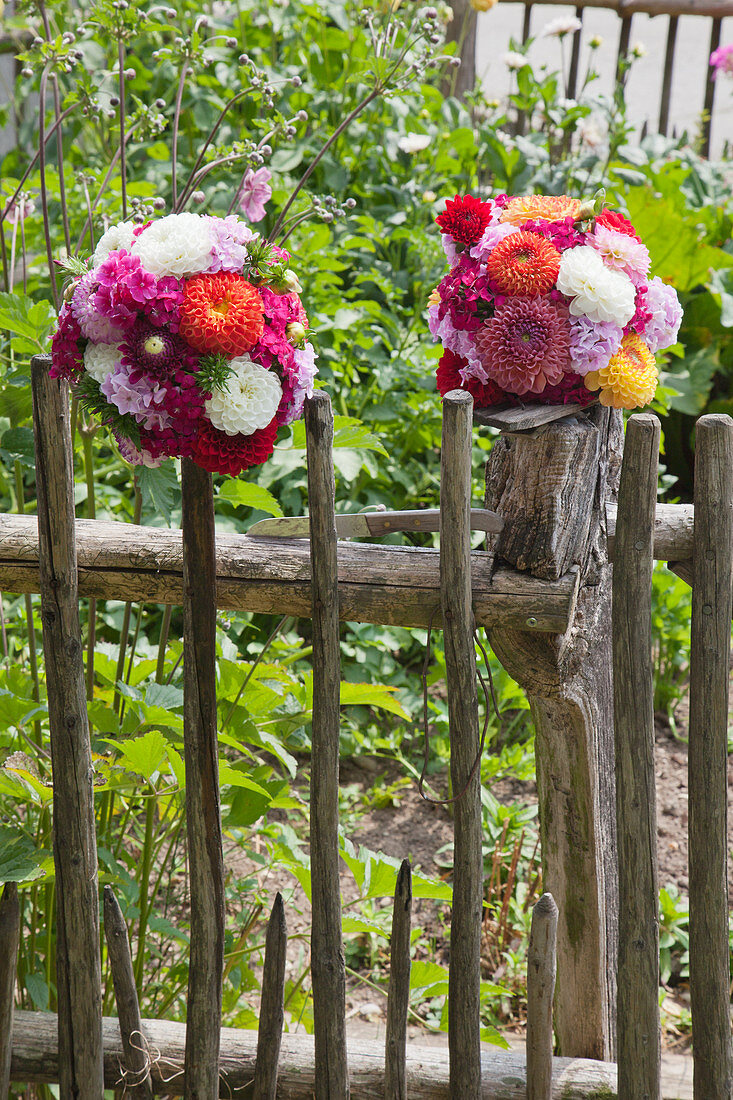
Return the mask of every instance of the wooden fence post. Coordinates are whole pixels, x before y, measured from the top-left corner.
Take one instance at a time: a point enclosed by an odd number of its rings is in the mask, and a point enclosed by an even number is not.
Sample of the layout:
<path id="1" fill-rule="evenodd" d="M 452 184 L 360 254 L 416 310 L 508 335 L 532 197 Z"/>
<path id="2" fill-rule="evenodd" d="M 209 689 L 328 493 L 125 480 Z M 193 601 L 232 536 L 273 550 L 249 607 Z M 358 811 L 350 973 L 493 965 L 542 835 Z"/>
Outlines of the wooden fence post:
<path id="1" fill-rule="evenodd" d="M 551 1100 L 552 1094 L 553 1042 L 553 1003 L 556 975 L 556 941 L 558 917 L 558 908 L 551 894 L 544 893 L 533 908 L 527 963 L 527 1032 L 526 1041 L 527 1063 L 527 1100 Z"/>
<path id="2" fill-rule="evenodd" d="M 127 927 L 120 906 L 110 885 L 106 885 L 103 892 L 104 930 L 113 982 L 121 1038 L 125 1054 L 125 1093 L 140 1100 L 147 1100 L 154 1095 L 149 1070 L 149 1060 L 144 1047 L 144 1038 Z"/>
<path id="3" fill-rule="evenodd" d="M 219 1095 L 219 1059 L 224 943 L 224 885 L 218 773 L 217 712 L 215 663 L 216 655 L 216 591 L 215 536 L 212 476 L 189 459 L 182 459 L 182 512 L 184 593 L 184 747 L 186 779 L 186 815 L 190 880 L 191 933 L 185 1065 L 186 1097 L 190 1100 L 215 1100 Z"/>
<path id="4" fill-rule="evenodd" d="M 385 1042 L 385 1073 L 384 1100 L 407 1100 L 406 1060 L 407 1017 L 408 1013 L 411 963 L 410 956 L 411 913 L 412 903 L 411 868 L 409 860 L 405 859 L 401 865 L 396 884 L 390 942 L 390 971 Z"/>
<path id="5" fill-rule="evenodd" d="M 581 583 L 574 622 L 564 635 L 538 632 L 535 617 L 527 617 L 525 629 L 491 628 L 491 646 L 512 677 L 527 690 L 536 730 L 536 759 L 545 888 L 553 894 L 559 909 L 554 1030 L 563 1055 L 611 1059 L 614 1053 L 616 937 L 618 920 L 611 666 L 611 572 L 605 546 L 605 501 L 615 501 L 620 463 L 621 417 L 616 411 L 594 407 L 577 415 L 524 433 L 516 416 L 512 435 L 503 435 L 494 443 L 487 465 L 486 506 L 502 513 L 506 526 L 494 543 L 496 557 L 536 577 L 555 578 L 579 568 Z"/>
<path id="6" fill-rule="evenodd" d="M 338 807 L 340 708 L 340 654 L 335 514 L 334 510 L 333 421 L 329 396 L 318 390 L 305 404 L 312 576 L 313 660 L 313 704 L 310 803 L 311 807 L 311 854 L 312 912 L 311 963 L 314 1010 L 316 1100 L 348 1100 L 349 1092 L 345 1022 L 345 964 L 342 941 L 338 838 Z"/>
<path id="7" fill-rule="evenodd" d="M 57 991 L 59 1011 L 59 1053 L 61 1094 L 79 1100 L 98 1100 L 103 1092 L 101 963 L 100 954 L 98 880 L 92 762 L 79 617 L 73 493 L 73 457 L 67 384 L 48 377 L 49 357 L 35 356 L 31 361 L 38 511 L 41 612 L 45 656 L 53 779 L 53 838 L 57 902 Z"/>
<path id="8" fill-rule="evenodd" d="M 275 1100 L 277 1088 L 278 1064 L 284 1020 L 284 993 L 287 941 L 287 930 L 282 896 L 278 891 L 273 905 L 267 929 L 263 972 L 256 1061 L 253 1088 L 253 1100 Z"/>
<path id="9" fill-rule="evenodd" d="M 661 1096 L 661 1056 L 658 996 L 659 984 L 659 953 L 656 796 L 654 758 L 654 728 L 651 599 L 654 524 L 657 493 L 660 425 L 655 415 L 643 414 L 630 417 L 627 425 L 616 524 L 612 609 L 617 830 L 619 859 L 619 930 L 617 1011 L 619 1100 L 634 1100 L 641 1096 L 656 1100 Z"/>
<path id="10" fill-rule="evenodd" d="M 451 1095 L 467 1100 L 477 1100 L 481 1092 L 480 1017 L 480 957 L 483 892 L 482 825 L 480 785 L 479 730 L 470 557 L 470 529 L 472 422 L 473 398 L 464 391 L 452 391 L 444 396 L 441 472 L 440 569 L 450 736 L 450 763 L 454 816 L 454 860 L 449 972 L 449 1038 Z"/>
<path id="11" fill-rule="evenodd" d="M 729 1006 L 730 988 L 728 931 L 727 842 L 727 745 L 733 537 L 733 421 L 726 415 L 706 415 L 699 419 L 696 430 L 695 505 L 690 678 L 689 780 L 690 987 L 693 1036 L 693 1089 L 696 1100 L 729 1100 L 733 1086 Z"/>
<path id="12" fill-rule="evenodd" d="M 4 887 L 0 901 L 0 1096 L 9 1096 L 14 1004 L 20 925 L 20 911 L 17 884 L 9 881 Z"/>

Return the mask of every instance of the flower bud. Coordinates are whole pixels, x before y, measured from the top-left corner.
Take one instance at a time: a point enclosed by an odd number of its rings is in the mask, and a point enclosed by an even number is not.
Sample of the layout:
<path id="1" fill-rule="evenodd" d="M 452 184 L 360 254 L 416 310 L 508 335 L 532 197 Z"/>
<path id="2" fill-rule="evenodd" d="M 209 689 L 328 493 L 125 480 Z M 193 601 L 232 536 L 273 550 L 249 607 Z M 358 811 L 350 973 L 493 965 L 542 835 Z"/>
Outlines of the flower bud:
<path id="1" fill-rule="evenodd" d="M 299 345 L 305 340 L 306 331 L 302 323 L 296 321 L 288 323 L 285 330 L 286 338 L 294 345 Z"/>
<path id="2" fill-rule="evenodd" d="M 197 205 L 201 205 L 205 201 L 206 197 L 204 192 L 200 190 L 196 190 L 191 195 L 191 201 Z"/>

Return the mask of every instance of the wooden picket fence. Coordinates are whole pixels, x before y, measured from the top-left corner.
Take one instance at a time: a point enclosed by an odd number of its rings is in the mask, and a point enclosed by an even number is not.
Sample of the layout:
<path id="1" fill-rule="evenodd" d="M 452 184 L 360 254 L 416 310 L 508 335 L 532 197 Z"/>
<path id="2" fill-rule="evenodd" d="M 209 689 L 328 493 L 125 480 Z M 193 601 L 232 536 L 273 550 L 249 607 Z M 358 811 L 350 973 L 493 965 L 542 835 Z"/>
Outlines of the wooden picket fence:
<path id="1" fill-rule="evenodd" d="M 33 360 L 39 518 L 0 516 L 0 589 L 41 592 L 53 758 L 55 859 L 58 900 L 58 1014 L 12 1012 L 19 915 L 16 889 L 7 885 L 0 906 L 0 1095 L 9 1081 L 59 1081 L 62 1095 L 99 1100 L 104 1086 L 142 1095 L 348 1098 L 574 1096 L 660 1096 L 657 923 L 650 608 L 652 559 L 667 560 L 694 581 L 690 751 L 690 955 L 696 1098 L 731 1095 L 725 826 L 728 664 L 733 583 L 733 420 L 715 415 L 698 422 L 695 514 L 690 506 L 656 506 L 659 424 L 649 415 L 629 420 L 617 510 L 620 415 L 607 410 L 529 409 L 475 416 L 502 429 L 487 470 L 487 505 L 504 513 L 505 527 L 488 553 L 470 550 L 471 397 L 458 390 L 444 398 L 440 551 L 336 544 L 331 404 L 320 392 L 306 406 L 311 543 L 268 544 L 262 554 L 245 535 L 214 540 L 211 478 L 185 461 L 183 532 L 136 532 L 125 525 L 74 522 L 71 448 L 66 387 L 49 379 L 44 356 Z M 406 1049 L 411 894 L 408 862 L 398 874 L 393 917 L 386 1044 L 347 1044 L 338 844 L 339 622 L 343 618 L 442 626 L 445 638 L 453 789 L 457 791 L 450 963 L 448 1052 Z M 184 733 L 186 766 L 198 781 L 187 785 L 187 822 L 191 879 L 191 949 L 187 1025 L 140 1019 L 126 929 L 111 889 L 104 889 L 105 928 L 119 1018 L 102 1020 L 97 872 L 91 764 L 78 614 L 79 596 L 116 596 L 184 603 Z M 311 811 L 313 1038 L 282 1034 L 286 931 L 283 901 L 277 897 L 268 927 L 258 1034 L 220 1028 L 223 933 L 222 861 L 216 762 L 214 633 L 216 606 L 304 612 L 313 618 L 314 680 Z M 483 884 L 480 789 L 474 763 L 479 742 L 473 623 L 485 623 L 500 660 L 528 687 L 538 733 L 537 754 L 546 893 L 534 908 L 528 966 L 527 1057 L 480 1047 L 479 997 Z M 613 626 L 614 700 L 610 696 L 610 572 L 607 550 L 614 559 Z M 613 814 L 614 772 L 608 756 L 615 704 L 617 803 Z M 616 950 L 618 954 L 618 1047 L 614 1028 Z M 616 882 L 615 820 L 618 824 L 620 888 Z M 555 723 L 556 741 L 546 745 L 546 727 Z M 553 1057 L 553 1024 L 563 1057 Z M 568 766 L 566 787 L 555 775 Z"/>

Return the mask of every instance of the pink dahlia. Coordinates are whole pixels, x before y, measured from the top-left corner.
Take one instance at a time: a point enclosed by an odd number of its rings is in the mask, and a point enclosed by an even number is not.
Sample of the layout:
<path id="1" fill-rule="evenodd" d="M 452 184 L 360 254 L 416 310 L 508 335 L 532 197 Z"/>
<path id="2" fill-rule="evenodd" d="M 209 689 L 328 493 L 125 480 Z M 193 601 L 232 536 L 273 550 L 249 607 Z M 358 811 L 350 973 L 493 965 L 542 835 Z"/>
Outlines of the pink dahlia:
<path id="1" fill-rule="evenodd" d="M 476 333 L 476 346 L 487 375 L 503 389 L 519 395 L 542 393 L 546 386 L 558 384 L 570 365 L 569 350 L 569 323 L 567 308 L 543 298 L 511 298 L 497 308 L 493 317 Z"/>

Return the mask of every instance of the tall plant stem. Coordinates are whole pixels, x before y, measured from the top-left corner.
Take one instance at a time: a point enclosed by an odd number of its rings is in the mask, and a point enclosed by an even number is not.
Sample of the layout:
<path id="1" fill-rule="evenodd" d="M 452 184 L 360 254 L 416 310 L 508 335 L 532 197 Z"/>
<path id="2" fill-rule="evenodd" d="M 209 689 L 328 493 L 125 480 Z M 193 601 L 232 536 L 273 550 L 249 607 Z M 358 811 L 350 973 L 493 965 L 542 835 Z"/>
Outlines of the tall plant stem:
<path id="1" fill-rule="evenodd" d="M 119 142 L 120 156 L 122 211 L 123 220 L 127 219 L 127 193 L 126 189 L 127 181 L 126 149 L 125 134 L 125 94 L 124 49 L 121 36 L 118 40 L 118 64 L 119 72 L 118 76 L 119 98 L 119 121 L 120 135 Z"/>
<path id="2" fill-rule="evenodd" d="M 153 850 L 153 837 L 156 803 L 154 788 L 148 783 L 146 813 L 145 836 L 142 856 L 143 860 L 140 879 L 139 894 L 139 904 L 140 914 L 139 919 L 137 952 L 135 964 L 135 978 L 139 996 L 142 995 L 143 971 L 144 967 L 145 945 L 150 904 L 149 889 Z"/>
<path id="3" fill-rule="evenodd" d="M 120 640 L 120 645 L 115 678 L 115 689 L 113 707 L 116 715 L 120 717 L 121 695 L 117 686 L 124 676 L 125 658 L 129 629 L 131 609 L 131 601 L 125 603 Z M 132 523 L 136 525 L 140 523 L 142 511 L 142 497 L 137 480 L 135 478 L 135 503 Z"/>
<path id="4" fill-rule="evenodd" d="M 292 204 L 300 191 L 305 185 L 320 161 L 331 146 L 364 109 L 384 91 L 383 83 L 378 83 L 368 94 L 349 114 L 334 131 L 313 159 L 304 173 L 301 177 L 280 214 L 270 235 L 270 240 L 274 241 Z"/>
<path id="5" fill-rule="evenodd" d="M 173 212 L 177 213 L 182 209 L 194 188 L 198 171 L 202 164 L 206 152 L 213 140 L 224 118 L 233 105 L 252 91 L 252 86 L 248 86 L 231 97 L 221 110 L 217 119 L 210 130 L 193 167 L 183 188 L 178 202 L 173 204 Z"/>
<path id="6" fill-rule="evenodd" d="M 59 193 L 66 250 L 68 255 L 71 249 L 69 224 L 64 175 L 63 136 L 63 132 L 59 124 L 62 116 L 57 75 L 52 71 L 51 78 L 53 91 L 54 111 L 57 126 L 55 127 L 56 133 L 58 169 L 59 177 Z M 42 1 L 38 6 L 43 23 L 47 41 L 51 41 L 53 36 L 45 5 Z"/>
<path id="7" fill-rule="evenodd" d="M 162 684 L 164 677 L 165 658 L 171 618 L 172 609 L 172 605 L 166 604 L 164 609 L 158 646 L 158 652 L 155 677 L 156 683 Z"/>
<path id="8" fill-rule="evenodd" d="M 31 594 L 25 594 L 25 610 L 27 626 L 30 671 L 33 684 L 33 697 L 36 703 L 40 705 L 41 695 L 34 621 L 33 603 Z M 17 512 L 22 515 L 25 511 L 23 477 L 21 460 L 16 459 L 14 465 Z M 35 745 L 41 746 L 42 736 L 40 719 L 35 719 L 33 725 Z"/>
<path id="9" fill-rule="evenodd" d="M 93 440 L 96 429 L 85 424 L 81 428 L 84 456 L 85 475 L 87 490 L 87 499 L 86 504 L 87 518 L 93 521 L 96 517 L 94 471 Z M 92 702 L 94 691 L 94 658 L 96 635 L 96 599 L 92 596 L 89 600 L 88 609 L 88 632 L 86 674 L 86 696 L 88 701 Z"/>
<path id="10" fill-rule="evenodd" d="M 52 249 L 46 173 L 46 142 L 45 125 L 46 93 L 48 77 L 48 65 L 41 74 L 39 98 L 39 153 L 40 189 L 46 251 L 53 302 L 57 313 L 60 306 L 59 295 Z"/>
<path id="11" fill-rule="evenodd" d="M 175 104 L 172 135 L 172 157 L 171 174 L 172 208 L 175 212 L 178 208 L 177 195 L 177 157 L 180 116 L 182 99 L 185 82 L 190 66 L 187 60 L 182 67 L 179 79 Z"/>

